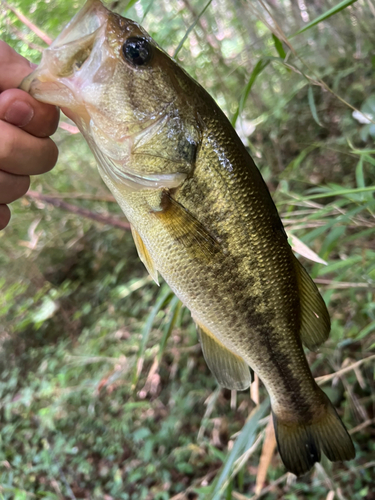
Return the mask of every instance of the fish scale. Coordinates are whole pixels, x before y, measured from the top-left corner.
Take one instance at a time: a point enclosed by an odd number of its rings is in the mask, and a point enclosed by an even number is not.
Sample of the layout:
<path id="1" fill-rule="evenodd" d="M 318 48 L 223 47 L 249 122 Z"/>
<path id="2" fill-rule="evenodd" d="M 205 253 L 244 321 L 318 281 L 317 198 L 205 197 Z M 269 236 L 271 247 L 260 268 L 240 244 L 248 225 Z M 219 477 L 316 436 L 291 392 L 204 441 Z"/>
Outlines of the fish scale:
<path id="1" fill-rule="evenodd" d="M 118 202 L 132 226 L 132 232 L 140 258 L 156 282 L 160 273 L 192 314 L 207 364 L 219 383 L 228 389 L 245 390 L 251 384 L 250 367 L 258 374 L 270 394 L 273 418 L 279 452 L 287 469 L 298 475 L 305 473 L 320 459 L 323 451 L 331 461 L 352 459 L 355 454 L 352 441 L 331 403 L 314 381 L 303 350 L 303 345 L 314 350 L 327 339 L 331 327 L 327 309 L 314 283 L 292 252 L 279 216 L 263 178 L 228 120 L 207 92 L 164 52 L 138 24 L 111 12 L 97 0 L 89 0 L 43 55 L 41 65 L 22 83 L 22 88 L 41 101 L 64 107 L 84 135 L 97 160 L 100 174 Z"/>

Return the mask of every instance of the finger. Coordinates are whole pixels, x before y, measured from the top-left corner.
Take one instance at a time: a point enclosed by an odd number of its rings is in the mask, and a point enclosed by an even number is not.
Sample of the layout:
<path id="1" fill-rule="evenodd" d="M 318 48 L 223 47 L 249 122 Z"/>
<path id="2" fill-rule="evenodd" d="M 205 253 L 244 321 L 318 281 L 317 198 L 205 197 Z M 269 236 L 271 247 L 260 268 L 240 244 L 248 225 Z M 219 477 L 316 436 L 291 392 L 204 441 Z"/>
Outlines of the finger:
<path id="1" fill-rule="evenodd" d="M 38 102 L 24 91 L 17 89 L 9 89 L 0 94 L 0 119 L 17 126 L 37 137 L 47 137 L 53 134 L 56 130 L 59 119 L 59 110 L 54 106 Z"/>
<path id="2" fill-rule="evenodd" d="M 43 173 L 51 170 L 56 163 L 58 155 L 58 149 L 52 140 L 48 138 L 39 138 L 33 136 L 19 128 L 0 120 L 0 170 L 19 175 L 34 175 Z"/>
<path id="3" fill-rule="evenodd" d="M 11 214 L 10 210 L 7 205 L 0 205 L 0 230 L 4 229 L 8 224 L 11 216 Z"/>
<path id="4" fill-rule="evenodd" d="M 17 88 L 26 76 L 33 71 L 34 66 L 25 58 L 20 55 L 13 49 L 4 42 L 0 40 L 0 67 L 7 69 L 0 72 L 0 92 L 10 88 Z"/>
<path id="5" fill-rule="evenodd" d="M 61 110 L 67 117 L 73 121 L 74 121 L 74 115 L 72 111 L 68 108 L 62 107 Z"/>
<path id="6" fill-rule="evenodd" d="M 0 171 L 0 205 L 4 204 L 8 204 L 16 200 L 24 195 L 28 191 L 30 184 L 30 177 L 25 175 L 14 175 L 7 172 Z"/>

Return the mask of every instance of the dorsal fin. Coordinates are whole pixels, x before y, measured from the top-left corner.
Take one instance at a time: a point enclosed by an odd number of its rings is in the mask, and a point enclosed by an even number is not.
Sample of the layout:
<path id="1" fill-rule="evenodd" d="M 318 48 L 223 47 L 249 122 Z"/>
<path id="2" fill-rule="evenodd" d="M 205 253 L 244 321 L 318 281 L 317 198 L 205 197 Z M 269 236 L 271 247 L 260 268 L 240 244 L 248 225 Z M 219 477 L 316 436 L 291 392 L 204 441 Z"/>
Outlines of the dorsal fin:
<path id="1" fill-rule="evenodd" d="M 138 254 L 140 259 L 145 266 L 150 275 L 156 283 L 159 286 L 158 277 L 158 272 L 150 255 L 141 237 L 132 224 L 131 226 L 131 230 Z"/>
<path id="2" fill-rule="evenodd" d="M 203 354 L 207 364 L 219 384 L 223 387 L 233 390 L 245 390 L 251 385 L 251 376 L 249 366 L 238 356 L 225 347 L 212 333 L 197 323 L 198 334 L 201 344 Z"/>
<path id="3" fill-rule="evenodd" d="M 298 259 L 294 256 L 297 273 L 298 286 L 300 294 L 301 320 L 301 327 L 300 332 L 302 343 L 311 350 L 314 350 L 327 340 L 330 330 L 330 320 L 328 310 L 315 284 Z"/>

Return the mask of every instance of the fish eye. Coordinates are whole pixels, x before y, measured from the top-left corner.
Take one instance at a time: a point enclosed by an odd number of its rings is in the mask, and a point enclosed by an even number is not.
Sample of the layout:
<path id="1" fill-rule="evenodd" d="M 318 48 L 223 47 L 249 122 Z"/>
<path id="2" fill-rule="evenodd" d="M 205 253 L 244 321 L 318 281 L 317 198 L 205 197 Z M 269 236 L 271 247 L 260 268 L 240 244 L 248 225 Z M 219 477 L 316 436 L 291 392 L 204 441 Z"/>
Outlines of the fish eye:
<path id="1" fill-rule="evenodd" d="M 152 47 L 150 43 L 145 39 L 140 37 L 129 37 L 125 42 L 122 48 L 125 58 L 131 65 L 136 66 L 142 66 L 147 65 L 151 58 L 152 54 Z"/>

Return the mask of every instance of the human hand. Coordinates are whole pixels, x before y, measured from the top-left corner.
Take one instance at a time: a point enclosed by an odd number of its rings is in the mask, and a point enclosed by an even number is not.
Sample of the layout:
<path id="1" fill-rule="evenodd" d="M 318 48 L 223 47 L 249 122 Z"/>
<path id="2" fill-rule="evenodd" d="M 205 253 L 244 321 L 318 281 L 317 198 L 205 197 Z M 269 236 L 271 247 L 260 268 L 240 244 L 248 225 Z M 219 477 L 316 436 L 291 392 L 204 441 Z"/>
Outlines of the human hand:
<path id="1" fill-rule="evenodd" d="M 57 128 L 59 117 L 59 112 L 57 108 L 37 101 L 24 91 L 17 89 L 24 77 L 31 73 L 33 68 L 28 60 L 18 54 L 4 42 L 0 40 L 0 231 L 6 227 L 10 219 L 10 210 L 7 205 L 24 195 L 28 190 L 30 183 L 30 175 L 42 174 L 52 169 L 57 160 L 58 151 L 56 146 L 49 136 L 53 134 Z"/>

